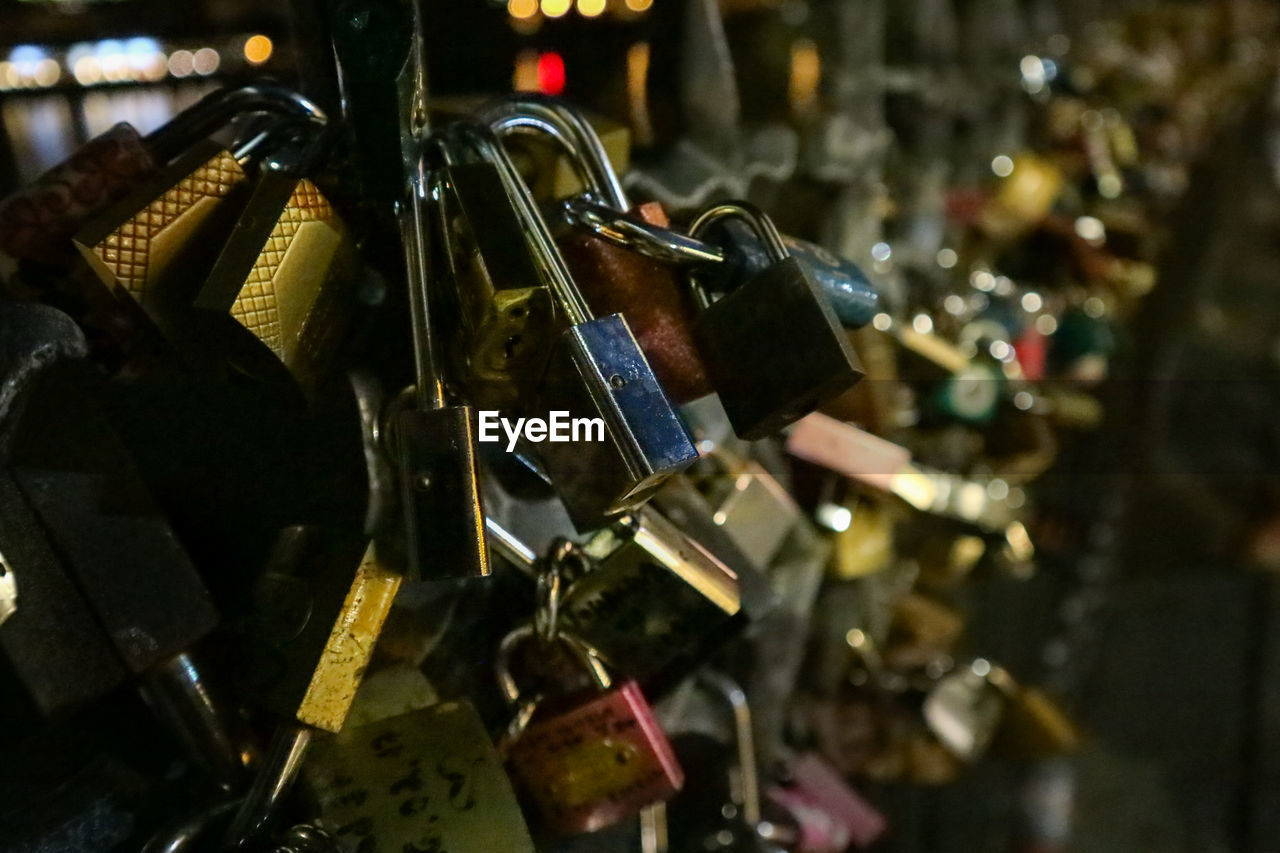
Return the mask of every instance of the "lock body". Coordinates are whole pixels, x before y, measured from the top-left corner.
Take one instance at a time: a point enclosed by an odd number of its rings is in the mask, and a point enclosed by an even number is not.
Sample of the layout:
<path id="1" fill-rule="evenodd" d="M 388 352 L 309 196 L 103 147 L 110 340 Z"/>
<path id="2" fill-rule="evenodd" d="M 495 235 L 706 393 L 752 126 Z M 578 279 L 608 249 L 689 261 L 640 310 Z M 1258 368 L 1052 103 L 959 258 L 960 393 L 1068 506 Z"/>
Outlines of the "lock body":
<path id="1" fill-rule="evenodd" d="M 621 315 L 613 314 L 573 326 L 562 333 L 539 390 L 536 411 L 568 411 L 571 417 L 601 418 L 604 426 L 603 441 L 546 442 L 539 447 L 540 455 L 573 520 L 580 529 L 594 529 L 607 516 L 616 515 L 643 502 L 667 477 L 689 466 L 697 457 L 697 450 Z"/>
<path id="2" fill-rule="evenodd" d="M 594 535 L 584 548 L 597 566 L 571 585 L 559 609 L 564 629 L 587 642 L 612 666 L 646 683 L 673 667 L 685 671 L 700 662 L 716 639 L 723 636 L 741 609 L 737 576 L 709 551 L 648 506 Z"/>
<path id="3" fill-rule="evenodd" d="M 507 756 L 509 768 L 550 829 L 565 834 L 592 832 L 634 816 L 644 807 L 668 798 L 681 788 L 684 777 L 670 744 L 636 682 L 630 681 L 565 711 L 534 720 L 512 745 Z"/>
<path id="4" fill-rule="evenodd" d="M 816 409 L 820 404 L 853 386 L 863 376 L 847 335 L 815 281 L 799 259 L 793 257 L 775 263 L 752 277 L 702 311 L 694 328 L 707 370 L 736 433 L 746 440 L 765 438 Z"/>
<path id="5" fill-rule="evenodd" d="M 137 302 L 144 302 L 153 288 L 173 270 L 191 276 L 201 274 L 212 261 L 211 253 L 223 244 L 231 229 L 249 179 L 233 155 L 218 143 L 208 139 L 190 148 L 103 212 L 81 225 L 73 240 L 80 253 L 108 289 L 120 288 Z"/>
<path id="6" fill-rule="evenodd" d="M 673 268 L 639 252 L 626 249 L 595 235 L 575 229 L 559 237 L 557 243 L 584 296 L 597 316 L 619 313 L 624 315 L 659 380 L 673 403 L 682 404 L 711 393 L 712 389 L 693 338 L 692 319 L 695 308 Z M 633 212 L 648 223 L 668 227 L 669 221 L 659 205 L 647 202 Z"/>
<path id="7" fill-rule="evenodd" d="M 364 725 L 350 727 L 333 737 L 314 740 L 304 771 L 316 792 L 323 824 L 345 849 L 414 850 L 447 850 L 456 853 L 488 853 L 496 850 L 533 853 L 534 847 L 502 763 L 475 708 L 465 701 L 450 701 Z"/>

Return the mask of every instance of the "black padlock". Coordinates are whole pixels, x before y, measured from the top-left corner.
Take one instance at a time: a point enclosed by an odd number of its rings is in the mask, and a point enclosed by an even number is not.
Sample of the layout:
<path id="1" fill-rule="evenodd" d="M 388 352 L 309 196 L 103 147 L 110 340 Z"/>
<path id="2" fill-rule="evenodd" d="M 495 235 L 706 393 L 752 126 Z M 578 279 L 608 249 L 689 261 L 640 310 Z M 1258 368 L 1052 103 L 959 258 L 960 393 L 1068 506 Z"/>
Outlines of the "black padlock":
<path id="1" fill-rule="evenodd" d="M 784 428 L 855 384 L 863 375 L 847 335 L 829 301 L 804 264 L 789 253 L 780 233 L 764 213 L 745 201 L 716 205 L 698 216 L 689 231 L 700 240 L 717 223 L 729 217 L 746 221 L 764 243 L 773 263 L 713 302 L 704 291 L 698 294 L 704 306 L 695 324 L 695 337 L 713 385 L 739 438 L 759 440 Z"/>

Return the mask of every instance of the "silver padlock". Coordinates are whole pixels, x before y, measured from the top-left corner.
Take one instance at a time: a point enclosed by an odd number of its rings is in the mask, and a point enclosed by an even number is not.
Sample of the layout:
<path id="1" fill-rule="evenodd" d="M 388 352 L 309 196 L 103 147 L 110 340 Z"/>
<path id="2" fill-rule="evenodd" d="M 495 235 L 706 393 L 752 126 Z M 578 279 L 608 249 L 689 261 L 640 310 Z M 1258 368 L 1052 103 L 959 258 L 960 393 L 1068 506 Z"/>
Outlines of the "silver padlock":
<path id="1" fill-rule="evenodd" d="M 689 466 L 699 454 L 625 320 L 619 313 L 595 318 L 572 279 L 532 197 L 511 160 L 491 131 L 480 125 L 460 123 L 450 128 L 450 137 L 475 156 L 498 167 L 509 196 L 516 207 L 540 275 L 554 295 L 569 325 L 559 336 L 545 372 L 526 408 L 539 417 L 565 411 L 570 418 L 598 418 L 598 428 L 587 427 L 584 435 L 565 441 L 546 441 L 537 448 L 543 464 L 577 527 L 592 530 L 606 519 L 642 504 L 669 476 Z"/>

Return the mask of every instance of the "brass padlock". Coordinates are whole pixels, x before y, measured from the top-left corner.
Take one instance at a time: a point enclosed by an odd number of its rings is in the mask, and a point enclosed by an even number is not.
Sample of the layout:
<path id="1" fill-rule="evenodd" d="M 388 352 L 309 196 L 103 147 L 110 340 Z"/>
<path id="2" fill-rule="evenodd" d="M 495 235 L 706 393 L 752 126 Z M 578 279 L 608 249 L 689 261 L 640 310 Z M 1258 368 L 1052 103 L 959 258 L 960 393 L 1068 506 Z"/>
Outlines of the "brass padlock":
<path id="1" fill-rule="evenodd" d="M 263 141 L 261 132 L 237 153 L 205 136 L 239 114 L 264 111 L 291 117 L 295 121 L 323 121 L 323 112 L 300 95 L 270 86 L 252 86 L 216 92 L 150 136 L 149 146 L 162 166 L 151 176 L 114 204 L 80 226 L 73 240 L 81 255 L 109 289 L 120 289 L 139 302 L 173 269 L 180 267 L 187 278 L 198 277 L 208 265 L 196 262 L 197 270 L 188 265 L 195 261 L 212 261 L 211 253 L 219 247 L 232 228 L 248 179 L 239 159 Z"/>
<path id="2" fill-rule="evenodd" d="M 344 849 L 447 850 L 456 853 L 489 853 L 496 850 L 533 853 L 534 847 L 503 765 L 475 708 L 467 700 L 444 702 L 344 730 L 335 736 L 315 738 L 303 769 L 319 802 L 321 822 Z"/>
<path id="3" fill-rule="evenodd" d="M 509 667 L 512 653 L 517 645 L 536 640 L 535 629 L 526 625 L 506 635 L 500 646 L 496 661 L 499 683 L 509 703 L 518 710 L 505 744 L 508 764 L 516 781 L 535 806 L 547 827 L 557 833 L 570 834 L 595 831 L 635 816 L 644 808 L 671 796 L 682 787 L 684 777 L 670 744 L 635 680 L 614 686 L 607 672 L 581 642 L 562 634 L 558 636 L 592 674 L 601 692 L 584 699 L 567 698 L 556 708 L 552 701 L 524 698 Z"/>

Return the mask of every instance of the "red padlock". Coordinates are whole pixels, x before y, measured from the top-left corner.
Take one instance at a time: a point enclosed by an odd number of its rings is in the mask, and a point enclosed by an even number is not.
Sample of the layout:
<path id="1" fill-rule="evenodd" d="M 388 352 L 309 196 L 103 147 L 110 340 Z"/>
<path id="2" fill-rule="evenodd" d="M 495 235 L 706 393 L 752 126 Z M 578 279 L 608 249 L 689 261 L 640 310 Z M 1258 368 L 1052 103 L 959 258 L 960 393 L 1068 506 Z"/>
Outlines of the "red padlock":
<path id="1" fill-rule="evenodd" d="M 498 649 L 497 666 L 499 683 L 508 701 L 519 710 L 505 743 L 508 769 L 549 830 L 562 834 L 593 832 L 637 815 L 645 807 L 669 798 L 680 789 L 685 778 L 668 740 L 637 683 L 629 680 L 615 688 L 600 662 L 582 642 L 562 634 L 558 638 L 591 673 L 601 693 L 566 704 L 538 698 L 526 702 L 510 670 L 510 659 L 516 646 L 536 638 L 533 627 L 523 625 L 506 636 Z"/>

